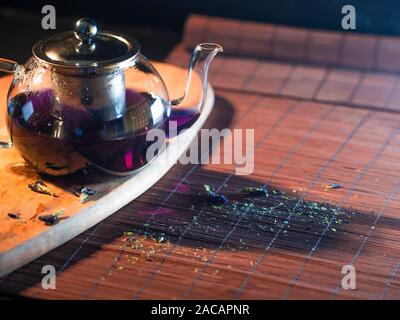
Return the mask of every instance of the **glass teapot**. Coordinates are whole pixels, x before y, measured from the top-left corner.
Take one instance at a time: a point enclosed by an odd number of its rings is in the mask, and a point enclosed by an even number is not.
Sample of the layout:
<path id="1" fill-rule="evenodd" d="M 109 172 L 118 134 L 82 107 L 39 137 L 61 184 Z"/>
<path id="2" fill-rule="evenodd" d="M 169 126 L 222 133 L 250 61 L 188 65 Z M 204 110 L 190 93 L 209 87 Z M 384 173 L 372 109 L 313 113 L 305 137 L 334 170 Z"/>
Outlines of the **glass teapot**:
<path id="1" fill-rule="evenodd" d="M 207 78 L 209 64 L 222 47 L 216 44 L 206 43 L 197 45 L 190 59 L 186 87 L 182 97 L 170 101 L 166 87 L 158 72 L 140 52 L 140 47 L 137 41 L 126 36 L 109 32 L 99 32 L 94 20 L 83 18 L 76 22 L 74 31 L 61 33 L 39 41 L 33 47 L 33 56 L 22 66 L 11 60 L 0 59 L 0 71 L 13 73 L 14 77 L 7 98 L 7 126 L 10 136 L 10 142 L 0 142 L 0 148 L 16 147 L 24 159 L 41 173 L 53 175 L 63 175 L 72 173 L 84 168 L 88 165 L 94 165 L 111 174 L 120 175 L 131 174 L 153 160 L 146 157 L 147 150 L 155 141 L 146 141 L 146 136 L 152 129 L 161 129 L 167 131 L 169 121 L 176 120 L 179 130 L 192 124 L 201 111 L 206 100 Z M 197 71 L 200 77 L 202 92 L 198 104 L 190 109 L 175 108 L 189 95 L 193 80 L 193 71 Z"/>

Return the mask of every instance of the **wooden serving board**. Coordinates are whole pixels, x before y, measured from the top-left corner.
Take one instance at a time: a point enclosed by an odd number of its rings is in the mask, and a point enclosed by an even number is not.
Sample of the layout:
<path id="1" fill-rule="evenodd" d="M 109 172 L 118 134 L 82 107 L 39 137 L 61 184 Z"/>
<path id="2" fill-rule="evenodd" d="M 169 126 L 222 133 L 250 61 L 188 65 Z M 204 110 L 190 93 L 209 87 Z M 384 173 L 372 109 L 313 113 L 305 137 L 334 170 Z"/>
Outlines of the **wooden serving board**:
<path id="1" fill-rule="evenodd" d="M 191 129 L 181 134 L 176 138 L 168 143 L 167 149 L 147 166 L 134 175 L 126 177 L 117 177 L 99 173 L 86 176 L 77 174 L 65 177 L 42 177 L 26 164 L 15 149 L 0 149 L 0 276 L 4 275 L 29 262 L 66 242 L 104 219 L 148 190 L 169 170 L 191 143 L 206 120 L 214 103 L 214 93 L 209 85 L 207 101 L 202 113 L 198 120 Z M 177 97 L 181 95 L 184 89 L 187 70 L 163 63 L 155 63 L 155 67 L 160 73 L 166 84 L 170 97 Z M 4 114 L 7 91 L 11 81 L 11 77 L 0 78 L 0 93 L 2 114 L 0 120 L 0 140 L 7 141 L 7 132 L 5 127 Z M 28 188 L 28 184 L 40 179 L 44 181 L 59 197 L 54 197 L 33 192 Z M 73 193 L 74 189 L 83 185 L 96 190 L 96 195 L 84 204 Z M 51 214 L 60 210 L 64 210 L 63 220 L 52 226 L 46 226 L 37 216 L 45 214 Z M 194 92 L 187 102 L 189 106 L 200 94 L 200 81 L 197 77 Z M 8 216 L 9 212 L 21 214 L 21 219 L 13 219 Z M 168 151 L 175 147 L 173 159 L 168 158 Z"/>

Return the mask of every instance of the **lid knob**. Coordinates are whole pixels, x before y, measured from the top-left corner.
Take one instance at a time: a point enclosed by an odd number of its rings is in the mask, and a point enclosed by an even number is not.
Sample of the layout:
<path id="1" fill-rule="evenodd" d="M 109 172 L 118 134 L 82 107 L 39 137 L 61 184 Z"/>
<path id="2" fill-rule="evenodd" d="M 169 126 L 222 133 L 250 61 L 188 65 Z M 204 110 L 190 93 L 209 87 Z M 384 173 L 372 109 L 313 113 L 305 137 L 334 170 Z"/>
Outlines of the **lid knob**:
<path id="1" fill-rule="evenodd" d="M 95 43 L 94 45 L 93 40 L 97 33 L 97 26 L 94 20 L 87 18 L 81 18 L 75 23 L 74 34 L 75 36 L 80 42 L 75 50 L 79 53 L 88 53 L 92 52 L 95 48 Z"/>

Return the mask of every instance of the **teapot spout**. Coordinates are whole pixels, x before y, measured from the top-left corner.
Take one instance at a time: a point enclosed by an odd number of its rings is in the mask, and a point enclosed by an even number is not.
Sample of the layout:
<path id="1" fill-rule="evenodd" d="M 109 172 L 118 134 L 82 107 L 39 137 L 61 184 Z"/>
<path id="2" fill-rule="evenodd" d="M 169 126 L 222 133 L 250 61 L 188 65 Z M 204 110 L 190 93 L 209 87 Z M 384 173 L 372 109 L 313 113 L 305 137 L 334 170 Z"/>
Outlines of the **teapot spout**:
<path id="1" fill-rule="evenodd" d="M 179 98 L 175 99 L 171 101 L 171 105 L 174 106 L 181 104 L 184 100 L 190 96 L 191 91 L 195 86 L 193 82 L 195 81 L 193 74 L 194 70 L 198 74 L 200 78 L 202 91 L 200 100 L 197 106 L 192 106 L 200 113 L 205 103 L 207 95 L 207 86 L 208 70 L 211 62 L 218 53 L 223 51 L 222 46 L 212 43 L 203 43 L 196 46 L 192 54 L 189 64 L 188 69 L 188 73 L 185 90 L 184 94 Z"/>

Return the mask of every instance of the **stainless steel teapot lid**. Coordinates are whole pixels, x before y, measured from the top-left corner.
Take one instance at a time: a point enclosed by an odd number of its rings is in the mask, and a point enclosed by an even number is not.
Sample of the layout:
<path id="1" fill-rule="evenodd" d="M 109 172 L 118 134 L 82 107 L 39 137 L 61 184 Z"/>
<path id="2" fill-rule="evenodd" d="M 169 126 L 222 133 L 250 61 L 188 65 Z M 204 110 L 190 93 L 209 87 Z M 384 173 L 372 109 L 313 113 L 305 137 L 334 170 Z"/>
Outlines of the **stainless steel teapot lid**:
<path id="1" fill-rule="evenodd" d="M 88 69 L 92 72 L 99 73 L 123 67 L 138 55 L 140 51 L 140 46 L 137 41 L 128 37 L 108 32 L 98 32 L 97 26 L 95 22 L 88 18 L 82 18 L 76 22 L 74 31 L 64 32 L 39 41 L 33 46 L 33 53 L 35 57 L 49 64 L 53 67 L 64 69 L 73 73 L 80 73 Z"/>

